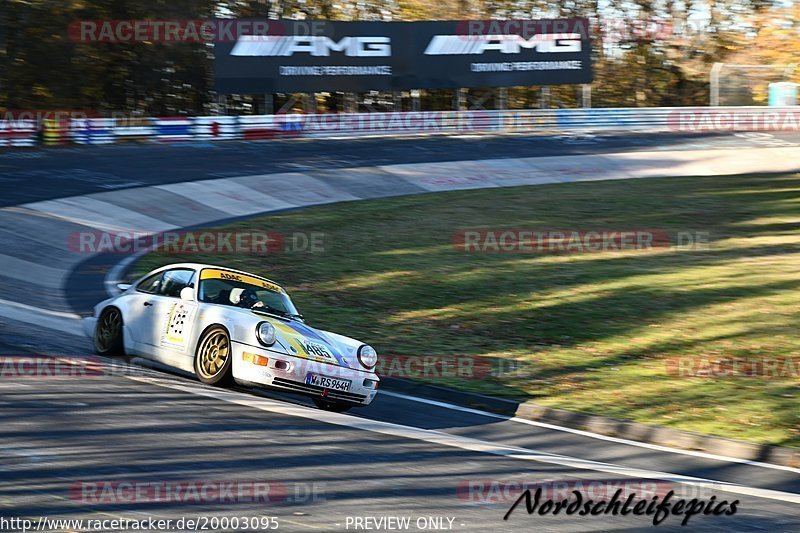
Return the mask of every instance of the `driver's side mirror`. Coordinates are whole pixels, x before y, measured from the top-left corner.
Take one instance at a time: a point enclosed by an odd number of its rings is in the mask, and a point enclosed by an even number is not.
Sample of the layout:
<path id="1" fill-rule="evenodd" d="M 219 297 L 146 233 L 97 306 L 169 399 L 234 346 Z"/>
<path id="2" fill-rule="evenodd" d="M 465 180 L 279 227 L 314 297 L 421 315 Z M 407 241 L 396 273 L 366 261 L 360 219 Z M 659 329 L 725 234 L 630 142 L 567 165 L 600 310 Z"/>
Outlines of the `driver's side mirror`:
<path id="1" fill-rule="evenodd" d="M 194 294 L 193 287 L 189 286 L 183 288 L 180 292 L 180 296 L 181 300 L 188 301 L 194 301 Z"/>

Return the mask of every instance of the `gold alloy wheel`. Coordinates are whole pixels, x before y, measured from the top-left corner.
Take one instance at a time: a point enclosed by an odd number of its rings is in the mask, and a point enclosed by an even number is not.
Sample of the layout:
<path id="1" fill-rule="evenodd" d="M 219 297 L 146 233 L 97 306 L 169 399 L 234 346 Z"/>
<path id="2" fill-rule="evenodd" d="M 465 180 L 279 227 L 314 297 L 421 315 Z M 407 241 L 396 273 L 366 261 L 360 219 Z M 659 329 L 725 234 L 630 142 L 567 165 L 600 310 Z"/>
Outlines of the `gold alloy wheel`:
<path id="1" fill-rule="evenodd" d="M 203 378 L 212 379 L 216 377 L 225 368 L 225 364 L 230 356 L 230 343 L 227 333 L 219 327 L 211 331 L 204 339 L 198 354 L 199 358 L 197 368 Z"/>
<path id="2" fill-rule="evenodd" d="M 118 343 L 122 325 L 122 320 L 120 312 L 116 309 L 112 308 L 103 313 L 98 324 L 95 339 L 97 350 L 103 353 L 107 353 L 116 348 Z"/>

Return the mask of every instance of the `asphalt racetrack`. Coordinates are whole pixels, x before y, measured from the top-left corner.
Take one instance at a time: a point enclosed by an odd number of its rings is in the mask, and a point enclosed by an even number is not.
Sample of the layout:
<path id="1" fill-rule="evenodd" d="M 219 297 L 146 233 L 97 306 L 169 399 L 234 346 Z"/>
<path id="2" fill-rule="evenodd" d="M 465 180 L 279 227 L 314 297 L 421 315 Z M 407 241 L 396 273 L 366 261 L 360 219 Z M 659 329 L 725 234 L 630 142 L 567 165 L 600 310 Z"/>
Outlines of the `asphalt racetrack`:
<path id="1" fill-rule="evenodd" d="M 4 188 L 0 206 L 8 206 L 41 200 L 133 187 L 276 172 L 323 171 L 345 167 L 369 167 L 383 165 L 462 160 L 558 156 L 644 150 L 737 149 L 761 146 L 800 146 L 800 133 L 743 133 L 735 135 L 655 133 L 638 132 L 626 133 L 575 132 L 557 136 L 511 134 L 448 136 L 413 136 L 397 139 L 375 138 L 353 139 L 301 139 L 278 141 L 167 144 L 159 146 L 116 145 L 92 147 L 43 149 L 0 152 L 0 184 Z"/>
<path id="2" fill-rule="evenodd" d="M 107 370 L 77 379 L 0 379 L 0 517 L 101 520 L 192 519 L 229 518 L 229 523 L 208 530 L 264 530 L 232 526 L 231 519 L 277 518 L 280 531 L 638 531 L 652 528 L 652 516 L 527 515 L 522 504 L 504 521 L 522 483 L 540 484 L 548 489 L 592 485 L 607 499 L 617 486 L 654 487 L 658 495 L 674 489 L 677 497 L 739 501 L 734 516 L 693 515 L 684 531 L 800 531 L 800 469 L 647 445 L 504 417 L 384 390 L 370 407 L 341 415 L 317 410 L 305 399 L 264 391 L 214 389 L 180 374 L 140 366 L 138 361 L 94 359 Z M 647 150 L 735 149 L 800 145 L 800 135 L 686 136 L 636 133 L 623 135 L 585 133 L 559 137 L 517 135 L 346 140 L 323 140 L 151 146 L 117 146 L 0 152 L 0 183 L 4 192 L 0 214 L 0 349 L 4 355 L 45 354 L 67 358 L 90 356 L 92 343 L 81 332 L 80 319 L 105 292 L 104 279 L 119 257 L 91 257 L 66 273 L 58 270 L 60 236 L 11 224 L 31 215 L 16 208 L 22 204 L 101 192 L 208 179 L 282 172 L 308 172 L 323 181 L 329 169 L 411 163 L 589 154 Z M 262 484 L 258 501 L 176 497 L 168 501 L 118 490 L 123 483 L 171 483 L 185 488 L 193 483 Z M 679 530 L 682 516 L 668 516 L 658 530 Z M 61 218 L 38 215 L 48 229 L 67 222 Z M 48 276 L 58 276 L 57 282 L 40 281 Z M 75 530 L 51 525 L 46 530 Z"/>

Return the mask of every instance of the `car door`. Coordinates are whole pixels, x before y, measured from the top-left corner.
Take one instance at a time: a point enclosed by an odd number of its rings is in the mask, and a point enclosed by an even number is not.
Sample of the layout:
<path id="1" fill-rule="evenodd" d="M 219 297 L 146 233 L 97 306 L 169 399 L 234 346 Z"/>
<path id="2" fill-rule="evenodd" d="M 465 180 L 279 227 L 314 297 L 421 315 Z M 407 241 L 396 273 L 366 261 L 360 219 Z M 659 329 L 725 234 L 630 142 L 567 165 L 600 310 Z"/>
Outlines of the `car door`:
<path id="1" fill-rule="evenodd" d="M 147 277 L 135 285 L 135 291 L 125 297 L 129 300 L 127 313 L 125 317 L 125 321 L 132 335 L 136 352 L 150 354 L 154 345 L 156 317 L 154 310 L 164 272 L 162 271 Z"/>
<path id="2" fill-rule="evenodd" d="M 193 285 L 195 273 L 194 269 L 178 268 L 162 272 L 158 278 L 153 276 L 142 281 L 136 288 L 137 292 L 131 306 L 132 319 L 129 323 L 136 341 L 141 351 L 155 356 L 164 350 L 174 350 L 185 352 L 186 344 L 197 306 L 196 302 L 181 301 L 180 294 L 182 288 Z"/>
<path id="3" fill-rule="evenodd" d="M 157 351 L 168 351 L 174 354 L 185 355 L 190 351 L 189 341 L 194 327 L 198 306 L 196 299 L 189 301 L 181 298 L 181 292 L 188 287 L 193 289 L 196 285 L 196 272 L 192 269 L 174 269 L 165 272 L 159 288 L 158 298 L 154 303 L 154 311 L 156 315 L 157 334 L 153 341 Z"/>

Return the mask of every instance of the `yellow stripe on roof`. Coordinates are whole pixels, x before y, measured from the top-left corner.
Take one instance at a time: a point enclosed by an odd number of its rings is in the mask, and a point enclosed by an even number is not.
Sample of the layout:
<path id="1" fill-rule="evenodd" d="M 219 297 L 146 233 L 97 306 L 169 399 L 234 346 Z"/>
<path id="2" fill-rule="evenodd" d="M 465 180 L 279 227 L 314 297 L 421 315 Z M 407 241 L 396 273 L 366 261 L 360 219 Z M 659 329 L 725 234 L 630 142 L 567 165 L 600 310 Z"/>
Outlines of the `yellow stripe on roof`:
<path id="1" fill-rule="evenodd" d="M 207 268 L 202 270 L 200 277 L 201 280 L 210 279 L 219 279 L 237 281 L 257 286 L 276 292 L 285 294 L 283 288 L 276 284 L 254 276 L 227 270 L 217 269 L 209 269 Z"/>

